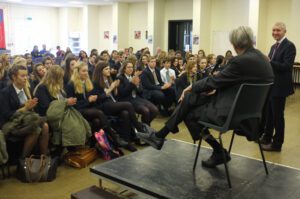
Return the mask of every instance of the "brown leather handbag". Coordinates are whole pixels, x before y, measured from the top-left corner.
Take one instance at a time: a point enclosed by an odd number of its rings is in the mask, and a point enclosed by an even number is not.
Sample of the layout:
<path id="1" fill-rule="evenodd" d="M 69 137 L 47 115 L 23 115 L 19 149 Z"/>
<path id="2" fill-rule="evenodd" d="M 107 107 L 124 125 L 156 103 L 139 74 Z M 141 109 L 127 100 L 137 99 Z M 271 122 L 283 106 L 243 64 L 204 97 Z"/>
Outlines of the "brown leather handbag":
<path id="1" fill-rule="evenodd" d="M 66 163 L 71 166 L 78 168 L 84 168 L 87 166 L 97 158 L 98 156 L 97 152 L 95 148 L 80 148 L 75 151 L 68 152 L 65 156 L 64 158 Z"/>

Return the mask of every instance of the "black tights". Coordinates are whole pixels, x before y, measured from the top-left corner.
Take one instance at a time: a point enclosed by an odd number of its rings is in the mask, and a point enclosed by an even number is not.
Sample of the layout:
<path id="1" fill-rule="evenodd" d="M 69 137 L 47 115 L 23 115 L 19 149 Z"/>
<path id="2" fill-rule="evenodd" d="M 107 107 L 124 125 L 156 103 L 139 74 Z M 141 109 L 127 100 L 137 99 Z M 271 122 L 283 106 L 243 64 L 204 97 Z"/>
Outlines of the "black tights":
<path id="1" fill-rule="evenodd" d="M 151 121 L 157 116 L 158 112 L 158 108 L 153 104 L 149 102 L 149 104 L 135 104 L 133 103 L 135 110 L 138 114 L 141 114 L 141 121 L 144 123 L 148 124 L 150 126 Z"/>
<path id="2" fill-rule="evenodd" d="M 23 158 L 28 157 L 31 153 L 37 142 L 39 142 L 40 153 L 43 154 L 47 154 L 48 149 L 49 135 L 49 128 L 47 123 L 43 123 L 41 126 L 42 130 L 40 135 L 34 133 L 26 135 L 24 142 L 23 148 L 22 155 Z M 26 133 L 23 131 L 27 131 L 26 127 L 24 128 L 19 130 L 20 133 Z"/>
<path id="3" fill-rule="evenodd" d="M 105 115 L 101 110 L 94 108 L 90 108 L 86 109 L 80 110 L 81 113 L 84 118 L 91 123 L 91 128 L 93 133 L 99 131 L 102 127 L 104 130 L 108 130 L 110 129 L 110 125 L 108 121 L 106 116 Z"/>
<path id="4" fill-rule="evenodd" d="M 107 102 L 109 103 L 105 103 L 102 107 L 102 111 L 103 110 L 105 114 L 114 116 L 118 116 L 122 121 L 120 125 L 120 127 L 124 132 L 126 135 L 122 136 L 127 139 L 130 137 L 131 130 L 133 125 L 139 132 L 143 131 L 142 126 L 138 121 L 136 117 L 135 112 L 133 105 L 129 102 Z"/>

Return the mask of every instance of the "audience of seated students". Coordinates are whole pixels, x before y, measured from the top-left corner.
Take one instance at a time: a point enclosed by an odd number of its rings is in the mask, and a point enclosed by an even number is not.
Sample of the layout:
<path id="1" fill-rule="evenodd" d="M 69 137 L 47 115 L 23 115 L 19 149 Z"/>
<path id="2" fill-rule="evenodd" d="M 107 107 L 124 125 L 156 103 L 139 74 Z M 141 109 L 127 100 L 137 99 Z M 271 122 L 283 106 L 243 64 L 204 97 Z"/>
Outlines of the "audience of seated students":
<path id="1" fill-rule="evenodd" d="M 126 60 L 124 61 L 128 61 L 132 63 L 134 67 L 134 69 L 137 69 L 137 57 L 133 54 L 129 54 Z"/>
<path id="2" fill-rule="evenodd" d="M 233 55 L 231 50 L 227 50 L 225 54 L 225 57 L 232 57 Z"/>
<path id="3" fill-rule="evenodd" d="M 118 75 L 118 79 L 120 80 L 120 84 L 118 88 L 119 100 L 122 101 L 128 101 L 132 104 L 134 108 L 136 113 L 141 114 L 141 121 L 144 123 L 148 124 L 150 126 L 151 121 L 155 118 L 158 113 L 158 110 L 156 106 L 149 101 L 145 99 L 143 99 L 142 94 L 143 90 L 142 86 L 140 82 L 140 75 L 143 71 L 136 71 L 135 72 L 133 63 L 129 61 L 124 61 L 126 62 L 123 62 L 119 77 Z"/>
<path id="4" fill-rule="evenodd" d="M 109 62 L 110 58 L 109 54 L 107 50 L 105 50 L 101 52 L 100 55 L 106 62 Z"/>
<path id="5" fill-rule="evenodd" d="M 26 53 L 24 56 L 24 57 L 26 60 L 27 66 L 28 74 L 31 74 L 33 71 L 34 64 L 32 60 L 32 57 L 30 53 Z"/>
<path id="6" fill-rule="evenodd" d="M 179 68 L 178 59 L 178 57 L 174 56 L 176 57 L 172 57 L 171 60 L 171 67 L 169 67 L 175 71 L 176 78 L 178 78 L 179 75 L 182 71 L 183 70 Z"/>
<path id="7" fill-rule="evenodd" d="M 71 76 L 73 72 L 73 70 L 76 64 L 76 60 L 77 61 L 75 56 L 71 56 L 73 57 L 69 57 L 66 61 L 66 63 L 64 71 L 64 79 L 63 77 L 64 82 L 64 86 L 66 86 L 70 80 L 71 78 Z"/>
<path id="8" fill-rule="evenodd" d="M 47 52 L 46 45 L 47 44 L 43 44 L 42 46 L 42 50 L 38 53 L 42 56 L 44 56 L 48 54 L 49 52 L 48 50 Z"/>
<path id="9" fill-rule="evenodd" d="M 98 96 L 92 93 L 94 88 L 88 74 L 88 67 L 86 63 L 82 62 L 78 62 L 75 66 L 70 80 L 66 88 L 67 97 L 71 98 L 75 98 L 78 100 L 74 106 L 91 125 L 92 132 L 98 132 L 102 127 L 107 134 L 113 138 L 113 139 L 118 145 L 123 147 L 128 145 L 128 143 L 119 137 L 119 135 L 112 129 L 108 120 L 105 114 L 101 110 L 96 107 L 96 103 Z"/>
<path id="10" fill-rule="evenodd" d="M 182 52 L 179 50 L 178 49 L 175 53 L 175 57 L 180 58 L 178 57 L 182 58 Z"/>
<path id="11" fill-rule="evenodd" d="M 163 68 L 163 61 L 167 56 L 167 52 L 165 51 L 161 51 L 157 59 L 156 58 L 157 63 L 156 64 L 156 68 L 160 69 L 159 70 Z"/>
<path id="12" fill-rule="evenodd" d="M 88 62 L 88 57 L 87 53 L 83 50 L 80 50 L 79 55 L 79 60 L 86 63 Z"/>
<path id="13" fill-rule="evenodd" d="M 208 64 L 206 70 L 208 70 L 209 73 L 211 73 L 216 63 L 216 58 L 215 54 L 210 54 L 207 56 L 207 60 Z"/>
<path id="14" fill-rule="evenodd" d="M 188 61 L 186 65 L 185 72 L 176 80 L 177 98 L 178 100 L 181 95 L 184 89 L 188 87 L 190 85 L 203 78 L 207 76 L 207 74 L 200 71 L 198 71 L 197 64 L 195 61 Z M 200 59 L 204 61 L 206 59 L 204 58 Z"/>
<path id="15" fill-rule="evenodd" d="M 141 80 L 144 90 L 143 94 L 144 98 L 154 103 L 154 104 L 159 106 L 160 110 L 163 115 L 169 115 L 169 109 L 172 104 L 176 99 L 175 91 L 172 87 L 172 83 L 163 83 L 162 79 L 161 78 L 160 72 L 158 68 L 156 68 L 156 58 L 154 57 L 150 57 L 149 60 L 148 67 L 144 69 L 144 70 L 141 76 Z"/>
<path id="16" fill-rule="evenodd" d="M 33 50 L 32 49 L 31 54 L 33 59 L 40 57 L 42 57 L 42 56 L 39 52 L 38 46 L 36 45 L 34 45 Z"/>
<path id="17" fill-rule="evenodd" d="M 7 69 L 3 63 L 3 57 L 6 55 L 0 55 L 0 91 L 3 87 L 4 89 L 7 85 L 8 86 L 9 81 L 8 72 L 8 67 Z"/>
<path id="18" fill-rule="evenodd" d="M 34 88 L 38 85 L 44 76 L 47 70 L 44 66 L 43 64 L 40 63 L 36 64 L 33 68 L 32 76 L 31 80 L 30 84 L 31 82 L 31 90 L 33 93 Z"/>
<path id="19" fill-rule="evenodd" d="M 27 85 L 28 74 L 26 66 L 17 65 L 13 65 L 9 71 L 9 76 L 12 83 L 8 86 L 1 90 L 0 97 L 0 127 L 4 133 L 7 141 L 8 141 L 8 149 L 9 154 L 13 157 L 19 156 L 20 152 L 21 154 L 20 158 L 24 158 L 30 156 L 33 149 L 38 143 L 39 149 L 41 154 L 47 154 L 48 150 L 49 133 L 49 129 L 47 124 L 42 118 L 32 111 L 35 106 L 39 103 L 37 98 L 32 98 L 29 89 Z M 17 151 L 14 149 L 19 149 L 20 147 L 21 151 Z M 12 149 L 13 154 L 10 153 L 10 149 Z"/>
<path id="20" fill-rule="evenodd" d="M 168 52 L 168 55 L 167 56 L 171 57 L 175 57 L 175 51 L 172 49 L 171 48 Z"/>
<path id="21" fill-rule="evenodd" d="M 120 59 L 118 52 L 119 51 L 113 50 L 111 54 L 111 56 L 109 60 L 109 64 L 111 71 L 111 76 L 113 80 L 115 80 L 118 72 L 121 66 Z"/>
<path id="22" fill-rule="evenodd" d="M 203 49 L 200 49 L 198 52 L 198 57 L 199 59 L 203 57 L 206 57 L 205 52 Z"/>
<path id="23" fill-rule="evenodd" d="M 134 54 L 133 50 L 134 51 L 133 47 L 130 46 L 128 49 L 128 55 L 133 55 Z"/>
<path id="24" fill-rule="evenodd" d="M 97 54 L 91 54 L 89 58 L 88 59 L 88 69 L 90 78 L 92 78 L 94 69 L 95 69 L 95 65 L 96 65 L 95 59 L 97 58 Z"/>
<path id="25" fill-rule="evenodd" d="M 208 76 L 210 74 L 209 71 L 208 69 L 207 71 L 208 62 L 206 57 L 201 57 L 203 58 L 199 59 L 198 66 L 198 72 L 202 74 L 204 76 Z"/>
<path id="26" fill-rule="evenodd" d="M 172 83 L 170 84 L 174 85 L 174 81 L 176 77 L 176 74 L 174 70 L 170 68 L 171 66 L 171 59 L 170 57 L 167 57 L 162 61 L 162 65 L 163 67 L 160 71 L 161 78 L 164 84 L 165 83 Z"/>
<path id="27" fill-rule="evenodd" d="M 56 48 L 57 52 L 56 53 L 56 57 L 63 57 L 64 56 L 64 52 L 61 50 L 60 46 L 57 46 Z"/>
<path id="28" fill-rule="evenodd" d="M 57 65 L 55 65 L 48 69 L 44 77 L 35 89 L 34 92 L 34 96 L 38 99 L 38 103 L 35 110 L 41 116 L 46 116 L 48 109 L 51 105 L 51 102 L 58 100 L 63 103 L 67 106 L 73 106 L 77 103 L 77 99 L 73 97 L 67 98 L 66 94 L 63 87 L 63 80 L 64 72 L 63 68 Z M 56 147 L 55 155 L 60 155 L 61 146 L 67 146 L 67 150 L 73 150 L 79 145 L 84 145 L 86 141 L 86 137 L 91 133 L 87 131 L 72 131 L 72 136 L 63 136 L 61 130 L 55 130 L 52 137 L 51 141 Z M 49 126 L 53 131 L 54 126 L 51 126 L 51 122 L 49 120 Z M 82 118 L 77 117 L 72 119 L 78 120 Z M 66 128 L 73 128 L 67 126 Z"/>
<path id="29" fill-rule="evenodd" d="M 142 71 L 147 67 L 149 60 L 149 59 L 148 55 L 142 55 L 140 59 L 136 68 L 137 70 Z"/>
<path id="30" fill-rule="evenodd" d="M 99 54 L 97 49 L 92 49 L 90 53 L 90 54 L 89 58 L 90 57 L 93 55 L 99 56 L 97 55 Z"/>
<path id="31" fill-rule="evenodd" d="M 49 68 L 53 66 L 53 61 L 51 57 L 48 56 L 44 58 L 42 64 L 43 62 L 44 67 L 48 70 Z"/>
<path id="32" fill-rule="evenodd" d="M 182 73 L 185 69 L 185 66 L 184 61 L 182 57 L 178 57 L 178 68 L 180 68 L 182 70 L 180 74 L 179 73 L 179 77 L 181 73 L 182 75 Z"/>
<path id="33" fill-rule="evenodd" d="M 221 65 L 223 63 L 224 57 L 223 55 L 218 55 L 216 58 L 216 63 L 212 71 L 211 70 L 211 75 L 215 75 L 222 70 Z"/>
<path id="34" fill-rule="evenodd" d="M 127 141 L 131 142 L 135 136 L 133 128 L 140 132 L 144 131 L 142 124 L 138 122 L 136 117 L 134 108 L 130 102 L 125 102 L 117 101 L 118 97 L 118 87 L 120 83 L 120 80 L 113 81 L 111 77 L 110 68 L 107 62 L 100 61 L 98 62 L 94 71 L 93 77 L 94 91 L 98 96 L 96 102 L 99 108 L 104 111 L 105 114 L 111 116 L 116 116 L 120 118 L 119 124 L 120 130 L 119 132 L 122 138 L 123 138 Z M 132 145 L 130 144 L 125 148 L 131 151 L 136 151 L 137 149 Z"/>

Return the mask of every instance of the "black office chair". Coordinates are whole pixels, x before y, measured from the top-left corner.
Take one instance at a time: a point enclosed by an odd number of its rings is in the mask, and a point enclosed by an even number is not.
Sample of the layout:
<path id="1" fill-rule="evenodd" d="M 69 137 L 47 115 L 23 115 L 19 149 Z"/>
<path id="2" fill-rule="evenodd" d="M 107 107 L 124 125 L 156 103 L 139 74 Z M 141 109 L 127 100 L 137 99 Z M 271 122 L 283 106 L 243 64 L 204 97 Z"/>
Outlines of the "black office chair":
<path id="1" fill-rule="evenodd" d="M 246 83 L 241 85 L 235 98 L 233 104 L 226 120 L 222 127 L 217 125 L 201 121 L 198 122 L 206 128 L 210 128 L 219 131 L 218 139 L 220 140 L 220 144 L 223 148 L 222 134 L 228 131 L 237 129 L 240 125 L 241 121 L 249 119 L 261 119 L 262 115 L 263 109 L 266 103 L 272 83 L 264 84 L 248 84 Z M 226 174 L 227 180 L 230 189 L 232 187 L 228 169 L 226 161 L 225 152 L 223 149 L 223 153 L 224 163 Z M 263 152 L 261 146 L 261 144 L 257 136 L 256 140 L 257 140 L 261 154 L 266 174 L 268 176 L 268 171 L 265 160 Z M 195 159 L 194 164 L 193 171 L 195 171 L 201 146 L 202 138 L 199 141 L 199 142 Z M 235 132 L 234 130 L 229 147 L 229 153 L 230 153 L 234 138 Z"/>

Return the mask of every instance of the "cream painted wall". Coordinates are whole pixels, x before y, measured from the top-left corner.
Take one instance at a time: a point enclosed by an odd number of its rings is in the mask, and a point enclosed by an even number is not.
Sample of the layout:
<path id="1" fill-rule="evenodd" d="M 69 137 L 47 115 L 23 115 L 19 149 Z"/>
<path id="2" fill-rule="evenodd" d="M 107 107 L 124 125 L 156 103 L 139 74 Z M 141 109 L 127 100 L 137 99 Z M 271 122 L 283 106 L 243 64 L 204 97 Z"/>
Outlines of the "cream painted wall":
<path id="1" fill-rule="evenodd" d="M 164 16 L 163 33 L 164 37 L 163 38 L 163 45 L 160 47 L 164 50 L 167 50 L 168 48 L 168 24 L 169 20 L 192 20 L 193 18 L 193 1 L 191 0 L 166 0 L 165 3 L 165 12 Z"/>
<path id="2" fill-rule="evenodd" d="M 134 51 L 136 51 L 147 46 L 148 46 L 147 40 L 145 37 L 145 33 L 147 29 L 148 15 L 148 7 L 147 2 L 142 2 L 144 3 L 133 3 L 129 4 L 129 10 L 128 15 L 129 13 L 128 30 L 128 46 L 130 46 L 134 47 Z M 134 31 L 141 31 L 141 39 L 135 39 L 134 36 Z"/>
<path id="3" fill-rule="evenodd" d="M 238 26 L 243 25 L 248 25 L 249 21 L 249 0 L 212 0 L 210 27 L 210 48 L 205 53 L 225 54 L 226 50 L 229 49 L 233 50 L 228 38 L 228 34 L 230 30 Z"/>
<path id="4" fill-rule="evenodd" d="M 9 44 L 7 48 L 11 49 L 12 54 L 23 54 L 26 52 L 30 52 L 35 44 L 39 46 L 39 49 L 41 49 L 41 45 L 45 43 L 48 49 L 53 48 L 53 52 L 55 52 L 55 47 L 58 43 L 58 9 L 56 8 L 37 6 L 31 6 L 12 4 L 0 4 L 0 8 L 5 8 L 5 14 L 6 42 Z M 30 18 L 33 20 L 28 20 Z"/>
<path id="5" fill-rule="evenodd" d="M 61 49 L 65 50 L 69 45 L 69 40 L 68 42 L 69 35 L 75 32 L 79 34 L 83 37 L 84 28 L 83 25 L 83 9 L 81 8 L 58 8 L 59 19 L 58 20 L 58 26 L 59 30 L 58 32 L 59 36 L 59 40 L 58 43 L 61 47 Z M 85 46 L 83 38 L 81 38 L 81 47 Z"/>
<path id="6" fill-rule="evenodd" d="M 113 29 L 112 24 L 112 6 L 110 5 L 108 6 L 100 6 L 99 9 L 99 16 L 98 14 L 99 20 L 99 26 L 98 24 L 99 30 L 99 35 L 98 33 L 99 41 L 99 49 L 98 47 L 99 52 L 100 52 L 104 50 L 109 50 L 109 51 L 113 50 L 112 42 L 113 32 L 112 34 Z M 104 31 L 109 31 L 109 39 L 104 39 Z"/>

